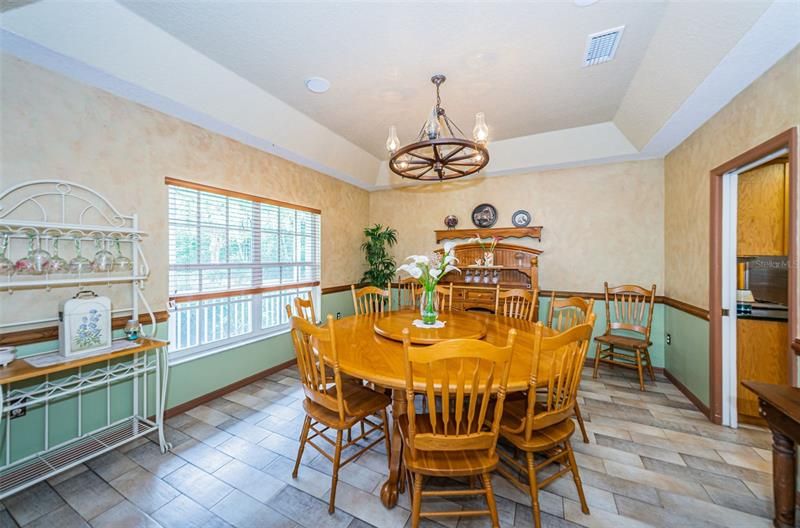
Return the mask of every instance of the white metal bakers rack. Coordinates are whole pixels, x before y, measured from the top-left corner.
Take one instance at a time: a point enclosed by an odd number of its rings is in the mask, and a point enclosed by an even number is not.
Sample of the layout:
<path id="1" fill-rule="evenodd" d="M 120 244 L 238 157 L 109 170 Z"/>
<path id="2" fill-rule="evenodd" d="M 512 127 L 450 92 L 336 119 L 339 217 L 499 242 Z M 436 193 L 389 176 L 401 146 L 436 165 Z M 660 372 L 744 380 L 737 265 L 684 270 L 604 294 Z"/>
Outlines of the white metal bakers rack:
<path id="1" fill-rule="evenodd" d="M 124 268 L 97 272 L 70 273 L 68 269 L 50 274 L 46 268 L 39 274 L 22 274 L 0 268 L 0 301 L 12 304 L 14 290 L 47 289 L 72 286 L 80 288 L 96 285 L 129 284 L 131 307 L 112 311 L 130 313 L 130 319 L 139 319 L 140 304 L 149 312 L 151 325 L 150 337 L 143 336 L 136 346 L 105 351 L 37 369 L 21 358 L 0 369 L 0 437 L 5 444 L 0 452 L 0 499 L 10 495 L 137 438 L 156 431 L 162 453 L 171 448 L 164 435 L 163 417 L 168 381 L 167 342 L 154 339 L 157 322 L 142 291 L 150 271 L 140 243 L 146 234 L 139 230 L 137 215 L 123 215 L 101 194 L 83 185 L 61 180 L 35 180 L 11 187 L 0 195 L 0 248 L 6 249 L 0 256 L 15 264 L 14 257 L 25 258 L 24 249 L 36 241 L 39 248 L 57 249 L 60 241 L 73 241 L 78 256 L 82 242 L 113 241 L 120 257 L 125 246 L 128 256 Z M 43 408 L 43 450 L 16 459 L 12 451 L 12 412 L 22 408 Z M 50 446 L 50 405 L 71 398 L 77 399 L 77 437 Z M 92 390 L 105 390 L 105 425 L 84 430 L 83 393 Z M 132 414 L 121 419 L 112 416 L 112 389 L 121 382 L 130 380 Z M 0 331 L 56 323 L 57 317 L 25 321 L 2 322 Z M 154 402 L 148 406 L 149 384 L 154 384 Z M 52 309 L 57 312 L 59 298 L 54 298 Z M 152 407 L 154 412 L 151 418 L 147 411 Z"/>

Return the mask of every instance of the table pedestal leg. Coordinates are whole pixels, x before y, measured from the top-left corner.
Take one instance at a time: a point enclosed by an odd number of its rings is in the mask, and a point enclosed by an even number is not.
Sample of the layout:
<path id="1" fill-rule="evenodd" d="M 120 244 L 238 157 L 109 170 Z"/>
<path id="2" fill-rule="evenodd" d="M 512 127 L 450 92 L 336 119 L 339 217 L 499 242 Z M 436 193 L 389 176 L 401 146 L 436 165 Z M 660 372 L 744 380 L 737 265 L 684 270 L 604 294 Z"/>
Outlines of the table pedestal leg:
<path id="1" fill-rule="evenodd" d="M 793 440 L 778 431 L 773 430 L 773 479 L 775 516 L 773 524 L 779 528 L 791 528 L 795 526 L 795 490 L 796 470 L 795 447 Z"/>
<path id="2" fill-rule="evenodd" d="M 404 390 L 393 390 L 392 397 L 392 439 L 389 466 L 390 471 L 388 479 L 383 485 L 381 489 L 381 501 L 386 508 L 392 508 L 397 504 L 401 472 L 402 452 L 402 443 L 397 418 L 407 412 L 407 404 Z"/>

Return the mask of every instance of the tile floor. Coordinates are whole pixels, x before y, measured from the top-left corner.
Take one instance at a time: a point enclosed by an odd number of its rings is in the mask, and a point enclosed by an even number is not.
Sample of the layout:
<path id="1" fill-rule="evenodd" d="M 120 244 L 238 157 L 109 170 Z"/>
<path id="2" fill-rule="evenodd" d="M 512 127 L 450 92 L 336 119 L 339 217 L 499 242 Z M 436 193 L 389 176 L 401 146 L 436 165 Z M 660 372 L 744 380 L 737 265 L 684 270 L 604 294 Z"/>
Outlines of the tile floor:
<path id="1" fill-rule="evenodd" d="M 168 436 L 175 449 L 163 456 L 152 439 L 142 439 L 4 500 L 0 510 L 0 527 L 116 528 L 139 527 L 287 527 L 326 528 L 403 527 L 410 524 L 407 494 L 392 511 L 383 508 L 377 495 L 387 472 L 385 455 L 380 451 L 371 452 L 341 470 L 335 515 L 327 515 L 330 463 L 312 450 L 307 450 L 298 480 L 290 478 L 302 422 L 301 391 L 295 369 L 288 369 L 168 420 Z M 572 439 L 592 515 L 581 514 L 572 480 L 567 476 L 553 483 L 540 496 L 543 526 L 556 527 L 766 527 L 772 524 L 770 434 L 757 428 L 728 429 L 710 424 L 675 387 L 662 377 L 643 394 L 632 377 L 605 370 L 597 381 L 585 370 L 580 398 L 592 442 L 584 445 L 577 435 Z M 532 526 L 528 497 L 496 475 L 495 486 L 502 527 Z M 489 526 L 485 519 L 442 520 L 450 528 Z M 446 505 L 427 502 L 423 507 L 434 508 Z M 426 520 L 423 526 L 441 526 Z"/>

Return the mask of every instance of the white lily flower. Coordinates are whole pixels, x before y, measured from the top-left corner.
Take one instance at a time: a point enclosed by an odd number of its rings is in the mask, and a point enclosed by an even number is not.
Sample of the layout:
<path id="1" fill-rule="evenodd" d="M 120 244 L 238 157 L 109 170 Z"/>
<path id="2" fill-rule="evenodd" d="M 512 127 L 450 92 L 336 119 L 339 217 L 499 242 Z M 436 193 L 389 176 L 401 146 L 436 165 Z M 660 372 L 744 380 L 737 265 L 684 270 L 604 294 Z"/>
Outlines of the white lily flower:
<path id="1" fill-rule="evenodd" d="M 415 279 L 419 279 L 422 275 L 422 270 L 414 264 L 405 264 L 398 267 L 396 271 L 402 271 L 406 273 Z"/>
<path id="2" fill-rule="evenodd" d="M 460 269 L 454 266 L 450 265 L 447 265 L 442 273 L 446 274 L 452 271 L 455 271 L 459 273 L 462 271 Z"/>
<path id="3" fill-rule="evenodd" d="M 429 263 L 429 259 L 427 256 L 423 255 L 411 255 L 413 256 L 409 256 L 406 260 L 412 260 L 414 264 L 427 264 Z"/>
<path id="4" fill-rule="evenodd" d="M 444 254 L 447 255 L 451 254 L 457 244 L 455 242 L 451 241 L 445 241 L 443 245 Z"/>
<path id="5" fill-rule="evenodd" d="M 481 243 L 482 241 L 482 239 L 478 237 L 473 237 L 468 240 L 469 243 Z"/>
<path id="6" fill-rule="evenodd" d="M 430 269 L 429 272 L 430 276 L 434 279 L 437 279 L 442 272 L 441 270 L 437 269 Z"/>
<path id="7" fill-rule="evenodd" d="M 456 263 L 460 260 L 453 255 L 448 255 L 444 258 L 444 262 L 447 266 L 453 263 Z"/>

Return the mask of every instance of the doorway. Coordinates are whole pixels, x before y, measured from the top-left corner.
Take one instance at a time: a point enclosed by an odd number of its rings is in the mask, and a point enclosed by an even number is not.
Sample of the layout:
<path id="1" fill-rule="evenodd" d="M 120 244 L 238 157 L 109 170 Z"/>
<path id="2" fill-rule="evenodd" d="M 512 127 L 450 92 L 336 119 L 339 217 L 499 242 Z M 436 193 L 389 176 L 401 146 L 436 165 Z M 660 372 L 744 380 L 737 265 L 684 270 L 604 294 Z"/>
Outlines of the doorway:
<path id="1" fill-rule="evenodd" d="M 711 171 L 710 264 L 709 311 L 710 327 L 709 366 L 710 418 L 715 423 L 737 427 L 739 422 L 738 411 L 742 403 L 737 368 L 737 340 L 746 341 L 748 334 L 743 334 L 737 316 L 737 298 L 740 311 L 756 300 L 746 296 L 750 288 L 744 287 L 743 276 L 754 259 L 751 255 L 743 257 L 737 250 L 737 221 L 740 175 L 750 176 L 757 168 L 784 158 L 788 163 L 786 171 L 786 232 L 785 253 L 789 255 L 785 262 L 787 289 L 788 320 L 775 354 L 783 354 L 778 358 L 785 367 L 780 382 L 792 385 L 797 385 L 797 363 L 791 348 L 792 341 L 798 337 L 798 249 L 800 245 L 798 238 L 798 168 L 797 128 L 792 128 L 731 160 Z M 775 263 L 761 260 L 759 265 L 771 266 Z M 753 318 L 742 315 L 741 320 Z"/>

